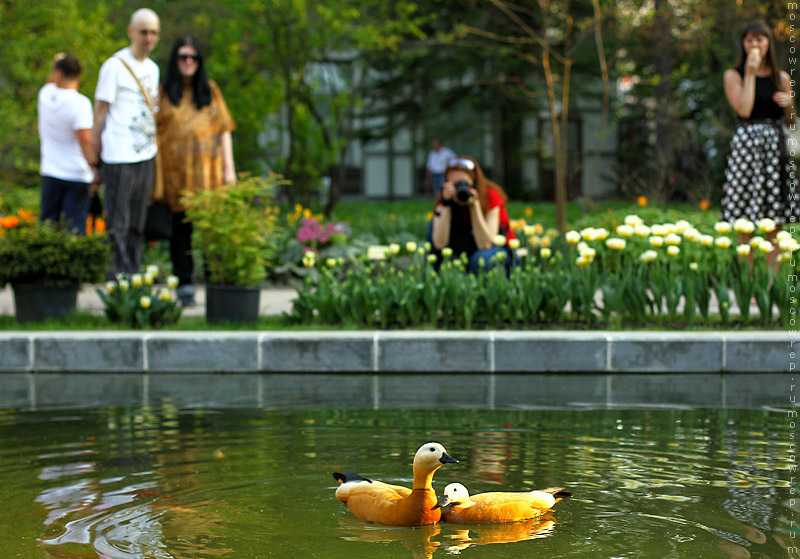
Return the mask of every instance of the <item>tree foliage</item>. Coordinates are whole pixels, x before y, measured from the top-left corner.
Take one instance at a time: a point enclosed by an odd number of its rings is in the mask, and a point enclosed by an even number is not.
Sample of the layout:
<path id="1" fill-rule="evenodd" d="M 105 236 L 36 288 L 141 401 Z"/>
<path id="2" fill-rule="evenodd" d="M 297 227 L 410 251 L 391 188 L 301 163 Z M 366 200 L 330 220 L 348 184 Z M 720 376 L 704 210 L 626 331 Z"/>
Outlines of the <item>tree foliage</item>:
<path id="1" fill-rule="evenodd" d="M 75 53 L 83 65 L 83 78 L 80 91 L 91 98 L 94 92 L 99 68 L 103 60 L 121 44 L 120 37 L 114 37 L 106 3 L 83 2 L 76 0 L 60 0 L 52 2 L 27 2 L 23 0 L 8 0 L 0 3 L 0 40 L 4 46 L 0 51 L 0 136 L 4 139 L 0 144 L 0 184 L 29 185 L 38 183 L 39 149 L 37 127 L 37 94 L 50 72 L 53 56 L 59 52 Z"/>
<path id="2" fill-rule="evenodd" d="M 489 137 L 493 163 L 491 175 L 516 198 L 529 196 L 521 181 L 530 138 L 526 138 L 525 117 L 550 112 L 549 125 L 556 135 L 554 149 L 537 148 L 563 178 L 578 167 L 567 135 L 569 112 L 590 97 L 608 100 L 617 76 L 636 76 L 638 84 L 615 115 L 625 131 L 622 146 L 626 167 L 640 169 L 643 182 L 657 189 L 687 189 L 696 169 L 675 173 L 689 146 L 705 169 L 703 183 L 721 185 L 722 158 L 734 120 L 722 93 L 721 74 L 732 62 L 742 24 L 760 18 L 772 25 L 779 41 L 786 45 L 792 32 L 787 5 L 768 1 L 732 3 L 728 0 L 516 0 L 431 0 L 427 2 L 371 0 L 157 0 L 150 5 L 162 18 L 162 36 L 153 58 L 164 68 L 172 41 L 185 33 L 197 36 L 206 49 L 209 75 L 219 84 L 238 126 L 233 138 L 238 169 L 261 173 L 273 169 L 294 181 L 293 192 L 306 204 L 320 184 L 320 177 L 333 171 L 333 203 L 343 179 L 348 150 L 355 138 L 367 142 L 387 138 L 404 128 L 422 132 L 412 139 L 412 150 L 428 145 L 433 137 L 456 138 L 465 151 L 477 152 Z M 142 5 L 134 0 L 53 0 L 48 3 L 7 0 L 0 5 L 0 134 L 0 185 L 38 185 L 38 139 L 36 129 L 36 95 L 48 73 L 53 55 L 60 50 L 78 55 L 85 67 L 81 92 L 92 98 L 101 62 L 128 42 L 125 31 L 131 12 Z M 668 45 L 669 57 L 658 54 L 662 45 Z M 658 122 L 654 142 L 649 123 Z"/>

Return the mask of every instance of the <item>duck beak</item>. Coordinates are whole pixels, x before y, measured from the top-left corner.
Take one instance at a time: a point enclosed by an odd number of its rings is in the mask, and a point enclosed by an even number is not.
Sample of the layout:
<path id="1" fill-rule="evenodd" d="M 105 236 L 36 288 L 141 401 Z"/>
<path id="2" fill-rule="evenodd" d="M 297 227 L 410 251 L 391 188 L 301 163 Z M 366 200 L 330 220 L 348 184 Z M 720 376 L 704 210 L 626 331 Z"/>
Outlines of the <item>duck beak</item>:
<path id="1" fill-rule="evenodd" d="M 442 508 L 448 505 L 449 503 L 449 498 L 445 495 L 440 498 L 435 506 L 433 506 L 431 510 L 434 510 L 438 508 Z"/>
<path id="2" fill-rule="evenodd" d="M 460 463 L 455 459 L 450 456 L 446 453 L 445 454 L 444 452 L 439 460 L 442 464 L 452 463 L 456 463 L 454 464 Z"/>

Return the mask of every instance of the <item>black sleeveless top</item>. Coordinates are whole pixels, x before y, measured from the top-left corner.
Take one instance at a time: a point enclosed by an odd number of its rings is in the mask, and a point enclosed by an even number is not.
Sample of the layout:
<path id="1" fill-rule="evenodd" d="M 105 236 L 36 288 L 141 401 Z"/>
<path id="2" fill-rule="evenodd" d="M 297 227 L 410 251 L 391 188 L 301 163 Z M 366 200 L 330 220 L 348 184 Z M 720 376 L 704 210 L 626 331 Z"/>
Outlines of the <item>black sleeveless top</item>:
<path id="1" fill-rule="evenodd" d="M 755 93 L 755 98 L 753 108 L 750 116 L 746 119 L 739 118 L 741 120 L 754 120 L 771 119 L 775 120 L 782 119 L 784 115 L 784 110 L 772 99 L 772 95 L 779 90 L 775 85 L 771 77 L 760 77 L 756 76 Z M 744 70 L 737 70 L 740 76 L 744 77 Z"/>

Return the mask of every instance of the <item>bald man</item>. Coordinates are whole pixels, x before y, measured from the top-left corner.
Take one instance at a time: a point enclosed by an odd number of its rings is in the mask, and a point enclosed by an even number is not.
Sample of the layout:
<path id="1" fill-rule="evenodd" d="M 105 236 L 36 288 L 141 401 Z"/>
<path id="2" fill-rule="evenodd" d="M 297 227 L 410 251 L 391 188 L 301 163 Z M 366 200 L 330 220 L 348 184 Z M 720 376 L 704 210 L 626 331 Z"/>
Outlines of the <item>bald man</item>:
<path id="1" fill-rule="evenodd" d="M 155 174 L 155 158 L 157 151 L 156 128 L 153 110 L 157 105 L 158 87 L 160 75 L 159 67 L 148 57 L 159 41 L 160 22 L 156 12 L 143 7 L 132 14 L 127 31 L 131 43 L 105 61 L 100 70 L 95 96 L 92 142 L 95 157 L 91 164 L 103 163 L 102 175 L 105 185 L 105 204 L 112 251 L 112 268 L 110 276 L 122 273 L 129 274 L 140 272 L 146 211 Z"/>

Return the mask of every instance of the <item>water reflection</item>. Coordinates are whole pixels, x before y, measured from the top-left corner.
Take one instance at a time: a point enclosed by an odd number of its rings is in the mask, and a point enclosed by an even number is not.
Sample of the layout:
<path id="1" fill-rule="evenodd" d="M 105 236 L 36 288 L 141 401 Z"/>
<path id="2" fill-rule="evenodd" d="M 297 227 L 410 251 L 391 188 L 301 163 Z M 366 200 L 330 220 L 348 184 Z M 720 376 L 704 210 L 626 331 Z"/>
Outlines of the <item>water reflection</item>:
<path id="1" fill-rule="evenodd" d="M 340 519 L 339 528 L 346 533 L 340 537 L 346 540 L 351 541 L 378 543 L 390 543 L 399 542 L 406 549 L 411 552 L 414 559 L 430 559 L 435 551 L 441 546 L 441 542 L 432 539 L 440 534 L 442 530 L 441 524 L 435 524 L 410 528 L 402 527 L 392 527 L 369 524 L 354 518 Z"/>
<path id="2" fill-rule="evenodd" d="M 414 559 L 431 559 L 436 551 L 440 550 L 448 554 L 460 554 L 463 550 L 476 546 L 512 543 L 548 537 L 553 534 L 553 530 L 557 523 L 554 517 L 549 514 L 536 519 L 502 524 L 455 525 L 445 523 L 409 528 L 383 526 L 367 523 L 351 517 L 339 520 L 339 529 L 344 533 L 341 538 L 348 541 L 368 542 L 385 544 L 398 542 L 411 553 Z"/>
<path id="3" fill-rule="evenodd" d="M 461 529 L 455 529 L 450 538 L 451 542 L 444 547 L 449 554 L 457 554 L 470 547 L 484 545 L 513 543 L 552 536 L 556 521 L 552 515 L 545 515 L 539 518 L 503 524 L 483 524 Z"/>
<path id="4" fill-rule="evenodd" d="M 39 545 L 53 557 L 73 557 L 96 556 L 104 558 L 129 559 L 144 557 L 156 559 L 226 555 L 234 551 L 222 545 L 212 550 L 212 541 L 220 539 L 220 518 L 211 507 L 191 508 L 180 504 L 181 493 L 196 489 L 201 478 L 186 475 L 187 465 L 190 470 L 206 459 L 193 444 L 180 443 L 175 427 L 177 410 L 168 406 L 156 411 L 146 408 L 136 413 L 120 417 L 113 413 L 106 417 L 106 426 L 121 437 L 108 440 L 64 444 L 59 451 L 38 455 L 44 461 L 93 456 L 95 461 L 69 462 L 43 466 L 37 477 L 50 483 L 35 499 L 47 512 Z M 178 471 L 169 471 L 164 475 L 164 464 L 176 462 L 182 464 Z M 114 448 L 115 452 L 107 453 L 108 446 Z M 83 447 L 78 451 L 65 449 Z"/>

